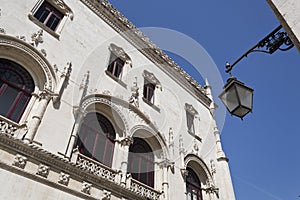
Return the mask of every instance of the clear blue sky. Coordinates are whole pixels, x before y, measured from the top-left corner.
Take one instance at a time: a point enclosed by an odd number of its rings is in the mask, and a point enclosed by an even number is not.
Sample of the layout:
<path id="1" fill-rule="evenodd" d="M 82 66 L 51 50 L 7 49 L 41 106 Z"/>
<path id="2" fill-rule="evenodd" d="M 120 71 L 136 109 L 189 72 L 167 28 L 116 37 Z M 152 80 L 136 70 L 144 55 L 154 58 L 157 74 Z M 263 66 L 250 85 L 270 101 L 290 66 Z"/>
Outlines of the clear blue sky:
<path id="1" fill-rule="evenodd" d="M 254 112 L 245 117 L 244 122 L 227 114 L 222 133 L 223 146 L 229 161 L 236 196 L 237 200 L 297 200 L 300 193 L 300 133 L 298 125 L 300 125 L 300 109 L 299 105 L 300 92 L 299 88 L 300 82 L 299 74 L 300 70 L 300 55 L 294 47 L 291 51 L 283 52 L 279 51 L 271 55 L 259 53 L 250 54 L 248 58 L 241 61 L 233 70 L 233 74 L 255 90 L 254 99 Z M 132 1 L 109 0 L 112 4 L 134 24 L 138 27 L 162 27 L 178 31 L 187 35 L 202 45 L 212 58 L 219 69 L 224 81 L 229 77 L 224 72 L 224 65 L 226 61 L 232 62 L 280 24 L 265 0 L 249 0 L 243 1 L 239 0 L 223 1 L 216 0 L 204 1 L 194 0 L 188 1 L 168 0 L 160 1 L 156 0 L 146 1 L 130 0 Z M 188 66 L 181 66 L 189 71 Z M 203 80 L 196 78 L 199 82 Z"/>

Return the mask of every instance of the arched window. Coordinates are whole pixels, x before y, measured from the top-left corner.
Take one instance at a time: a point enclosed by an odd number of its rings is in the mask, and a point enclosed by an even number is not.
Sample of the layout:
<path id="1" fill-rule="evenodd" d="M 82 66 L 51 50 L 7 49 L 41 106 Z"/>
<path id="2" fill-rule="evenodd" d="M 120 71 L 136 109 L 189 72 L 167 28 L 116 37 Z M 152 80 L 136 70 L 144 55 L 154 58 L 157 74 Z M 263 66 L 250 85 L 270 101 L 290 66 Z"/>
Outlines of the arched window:
<path id="1" fill-rule="evenodd" d="M 151 187 L 154 187 L 154 155 L 151 148 L 150 147 L 147 142 L 140 138 L 134 138 L 134 142 L 130 145 L 129 150 L 129 166 L 128 164 L 129 170 L 127 170 L 131 173 L 132 177 L 133 178 Z"/>
<path id="2" fill-rule="evenodd" d="M 187 196 L 187 200 L 203 200 L 202 195 L 201 184 L 199 179 L 195 172 L 190 168 L 187 168 L 188 174 L 188 176 L 186 178 L 186 186 Z"/>
<path id="3" fill-rule="evenodd" d="M 5 117 L 10 119 L 18 123 L 29 101 L 34 90 L 34 82 L 30 74 L 23 67 L 16 63 L 12 61 L 5 59 L 0 58 L 0 114 Z"/>
<path id="4" fill-rule="evenodd" d="M 85 118 L 83 122 L 80 130 L 77 144 L 80 152 L 86 156 L 91 158 L 107 166 L 111 167 L 112 163 L 114 149 L 115 139 L 116 134 L 114 129 L 110 121 L 106 117 L 101 114 L 97 113 L 88 113 Z"/>

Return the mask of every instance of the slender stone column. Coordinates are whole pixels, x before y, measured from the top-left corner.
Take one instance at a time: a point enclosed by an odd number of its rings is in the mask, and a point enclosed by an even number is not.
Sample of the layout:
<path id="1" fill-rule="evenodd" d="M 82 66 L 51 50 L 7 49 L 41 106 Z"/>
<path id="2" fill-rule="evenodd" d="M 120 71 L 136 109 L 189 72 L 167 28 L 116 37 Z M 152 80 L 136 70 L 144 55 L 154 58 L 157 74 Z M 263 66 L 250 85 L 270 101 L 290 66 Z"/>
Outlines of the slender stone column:
<path id="1" fill-rule="evenodd" d="M 78 136 L 79 131 L 84 118 L 85 114 L 81 109 L 78 109 L 76 115 L 75 124 L 74 122 L 74 127 L 73 127 L 70 139 L 67 149 L 66 154 L 66 158 L 70 159 L 72 154 L 73 149 Z"/>
<path id="2" fill-rule="evenodd" d="M 162 162 L 158 163 L 161 165 L 159 166 L 163 168 L 163 179 L 162 186 L 164 194 L 164 200 L 169 200 L 169 180 L 168 182 L 169 174 L 169 169 L 174 170 L 174 162 L 169 162 L 171 161 L 165 158 Z"/>
<path id="3" fill-rule="evenodd" d="M 133 142 L 133 138 L 129 137 L 125 137 L 120 140 L 120 141 L 122 153 L 121 162 L 121 184 L 122 186 L 126 186 L 126 177 L 128 165 L 129 147 Z"/>
<path id="4" fill-rule="evenodd" d="M 33 140 L 36 134 L 38 128 L 40 124 L 46 110 L 48 104 L 51 98 L 51 94 L 50 93 L 46 91 L 42 91 L 38 96 L 38 98 L 36 102 L 35 103 L 36 109 L 34 109 L 34 113 L 31 120 L 29 121 L 29 125 L 27 134 L 25 135 L 24 142 L 27 143 L 31 143 Z"/>

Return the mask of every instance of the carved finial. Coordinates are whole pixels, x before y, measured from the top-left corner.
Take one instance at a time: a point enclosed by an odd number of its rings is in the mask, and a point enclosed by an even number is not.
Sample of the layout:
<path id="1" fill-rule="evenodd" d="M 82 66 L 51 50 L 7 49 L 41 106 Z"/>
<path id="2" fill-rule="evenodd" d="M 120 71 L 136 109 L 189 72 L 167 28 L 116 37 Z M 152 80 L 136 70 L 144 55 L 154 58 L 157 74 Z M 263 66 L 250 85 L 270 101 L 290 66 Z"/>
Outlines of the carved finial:
<path id="1" fill-rule="evenodd" d="M 41 43 L 43 43 L 43 30 L 42 29 L 38 30 L 35 34 L 34 32 L 31 36 L 32 43 L 31 44 L 36 47 Z"/>

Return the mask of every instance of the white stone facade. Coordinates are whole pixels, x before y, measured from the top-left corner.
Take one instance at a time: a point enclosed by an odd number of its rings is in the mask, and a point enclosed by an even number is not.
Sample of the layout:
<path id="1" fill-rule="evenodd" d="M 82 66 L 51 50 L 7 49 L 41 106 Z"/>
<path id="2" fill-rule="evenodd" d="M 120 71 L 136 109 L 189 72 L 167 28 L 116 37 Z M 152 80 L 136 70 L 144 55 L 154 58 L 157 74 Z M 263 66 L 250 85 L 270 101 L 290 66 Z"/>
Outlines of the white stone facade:
<path id="1" fill-rule="evenodd" d="M 1 9 L 0 26 L 0 58 L 16 63 L 26 70 L 33 79 L 34 89 L 30 99 L 18 120 L 13 120 L 9 114 L 0 114 L 0 158 L 1 176 L 0 199 L 101 199 L 105 200 L 124 199 L 178 200 L 192 198 L 186 188 L 187 169 L 193 170 L 201 183 L 202 200 L 235 200 L 227 159 L 222 149 L 220 135 L 213 116 L 214 106 L 209 85 L 202 87 L 185 72 L 105 0 L 14 0 L 8 1 L 0 0 Z M 106 165 L 83 153 L 79 146 L 79 132 L 85 132 L 83 124 L 89 113 L 98 113 L 105 117 L 111 124 L 115 133 L 113 149 L 104 151 L 113 158 Z M 153 187 L 137 180 L 127 171 L 130 165 L 128 155 L 135 138 L 141 138 L 149 145 L 153 159 Z M 56 28 L 43 24 L 35 15 L 46 1 L 63 15 Z M 121 74 L 115 71 L 116 66 L 108 67 L 112 54 L 119 58 L 123 68 Z M 145 83 L 152 85 L 154 92 L 145 93 Z M 0 85 L 0 93 L 7 90 Z M 0 77 L 1 85 L 6 83 Z"/>
<path id="2" fill-rule="evenodd" d="M 293 43 L 297 48 L 299 52 L 300 50 L 300 12 L 299 14 L 300 6 L 300 2 L 296 0 L 267 0 L 267 1 L 277 17 L 284 28 L 293 42 Z"/>

